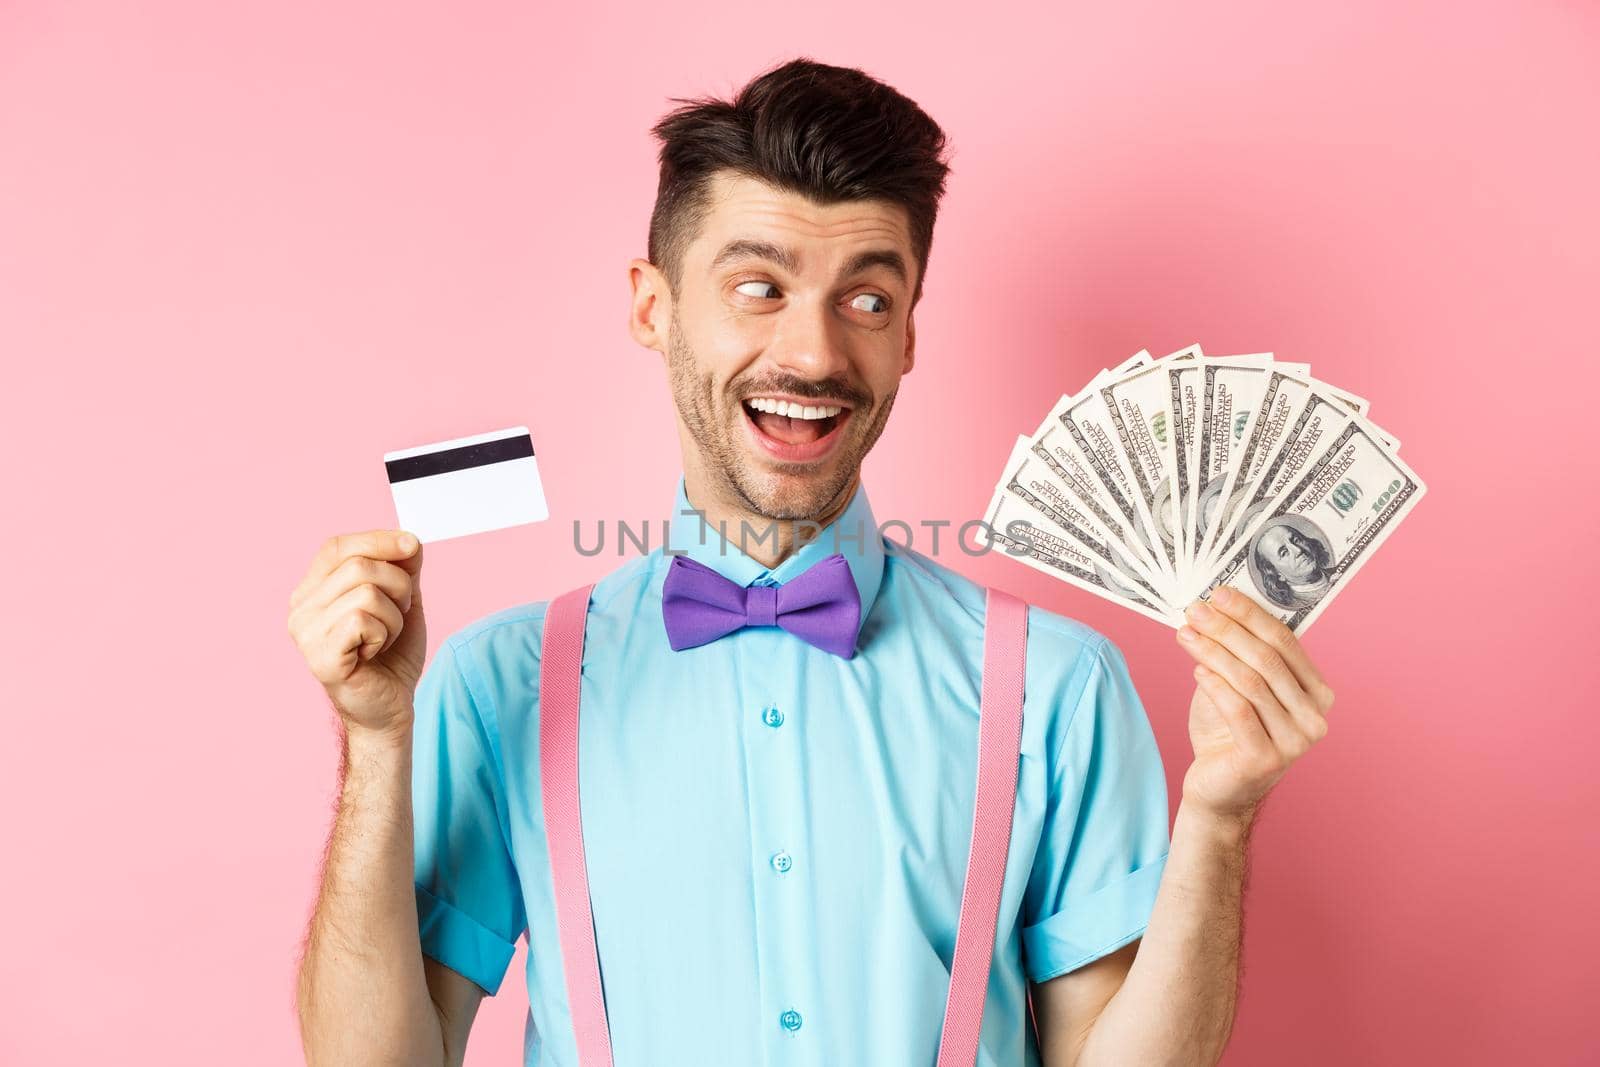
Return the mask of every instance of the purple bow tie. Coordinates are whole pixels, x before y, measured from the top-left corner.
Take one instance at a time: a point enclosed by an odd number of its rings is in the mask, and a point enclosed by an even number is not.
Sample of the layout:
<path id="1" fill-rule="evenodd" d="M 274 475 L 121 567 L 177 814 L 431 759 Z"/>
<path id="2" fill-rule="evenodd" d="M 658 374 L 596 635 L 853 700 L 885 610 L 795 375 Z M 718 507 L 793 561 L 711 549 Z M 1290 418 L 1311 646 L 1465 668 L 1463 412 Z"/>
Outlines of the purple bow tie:
<path id="1" fill-rule="evenodd" d="M 818 647 L 847 659 L 853 656 L 860 617 L 860 597 L 843 553 L 824 558 L 781 586 L 741 586 L 713 569 L 681 555 L 673 557 L 663 585 L 663 616 L 671 648 L 680 650 L 707 643 L 746 626 L 777 626 Z"/>

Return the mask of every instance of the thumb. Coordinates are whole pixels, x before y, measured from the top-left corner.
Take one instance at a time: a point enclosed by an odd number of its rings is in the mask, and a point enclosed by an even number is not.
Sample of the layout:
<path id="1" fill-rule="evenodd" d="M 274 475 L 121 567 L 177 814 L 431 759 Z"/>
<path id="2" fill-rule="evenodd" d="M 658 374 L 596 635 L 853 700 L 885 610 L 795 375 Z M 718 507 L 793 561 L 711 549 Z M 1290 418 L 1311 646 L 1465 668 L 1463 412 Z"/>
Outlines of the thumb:
<path id="1" fill-rule="evenodd" d="M 423 545 L 419 539 L 411 555 L 393 560 L 398 565 L 410 573 L 412 580 L 412 600 L 410 609 L 404 613 L 406 618 L 410 618 L 422 605 L 422 593 Z"/>
<path id="2" fill-rule="evenodd" d="M 412 557 L 406 561 L 412 574 L 413 593 L 410 614 L 421 610 L 423 601 L 422 576 L 422 546 L 419 541 L 417 549 Z"/>

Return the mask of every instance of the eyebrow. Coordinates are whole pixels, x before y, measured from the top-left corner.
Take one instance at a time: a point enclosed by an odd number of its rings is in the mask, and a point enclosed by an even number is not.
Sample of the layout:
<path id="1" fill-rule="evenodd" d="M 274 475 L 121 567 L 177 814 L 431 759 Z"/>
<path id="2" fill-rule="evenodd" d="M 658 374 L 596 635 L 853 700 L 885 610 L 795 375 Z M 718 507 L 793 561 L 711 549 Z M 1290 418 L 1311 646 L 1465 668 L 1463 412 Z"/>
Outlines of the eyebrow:
<path id="1" fill-rule="evenodd" d="M 717 253 L 710 266 L 713 271 L 729 263 L 744 259 L 761 259 L 769 261 L 792 273 L 798 270 L 798 258 L 792 250 L 769 241 L 754 239 L 743 238 L 730 241 Z M 910 282 L 904 257 L 894 249 L 877 249 L 860 252 L 845 265 L 844 275 L 848 277 L 878 266 L 884 267 L 903 284 Z"/>
<path id="2" fill-rule="evenodd" d="M 869 250 L 858 254 L 850 260 L 845 269 L 845 276 L 851 276 L 864 272 L 872 267 L 879 266 L 886 268 L 903 284 L 908 284 L 909 280 L 906 264 L 899 252 L 891 249 Z"/>

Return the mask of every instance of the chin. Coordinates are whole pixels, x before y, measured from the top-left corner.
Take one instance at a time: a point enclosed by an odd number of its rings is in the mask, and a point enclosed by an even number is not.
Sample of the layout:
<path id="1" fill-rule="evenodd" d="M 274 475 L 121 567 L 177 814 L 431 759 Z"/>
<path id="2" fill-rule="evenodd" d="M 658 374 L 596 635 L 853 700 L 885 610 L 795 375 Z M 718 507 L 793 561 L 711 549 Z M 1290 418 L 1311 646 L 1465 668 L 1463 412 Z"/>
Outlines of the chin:
<path id="1" fill-rule="evenodd" d="M 774 519 L 793 520 L 810 519 L 828 508 L 835 494 L 834 479 L 820 475 L 783 474 L 779 475 L 758 476 L 756 481 L 761 487 L 758 495 L 751 495 L 762 514 Z"/>
<path id="2" fill-rule="evenodd" d="M 810 519 L 828 509 L 843 486 L 850 482 L 849 475 L 842 476 L 835 465 L 829 464 L 812 471 L 791 469 L 783 471 L 763 470 L 747 466 L 736 480 L 743 494 L 754 504 L 760 513 L 772 519 L 789 520 Z"/>

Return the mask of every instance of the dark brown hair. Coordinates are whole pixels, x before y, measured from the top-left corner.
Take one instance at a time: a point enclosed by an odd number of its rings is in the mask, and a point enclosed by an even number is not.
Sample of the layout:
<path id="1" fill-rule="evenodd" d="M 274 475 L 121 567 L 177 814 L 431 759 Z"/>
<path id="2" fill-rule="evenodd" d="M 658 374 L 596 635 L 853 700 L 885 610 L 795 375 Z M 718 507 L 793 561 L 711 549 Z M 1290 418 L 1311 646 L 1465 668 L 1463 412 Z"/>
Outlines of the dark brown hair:
<path id="1" fill-rule="evenodd" d="M 658 192 L 649 228 L 648 258 L 662 270 L 675 293 L 681 284 L 683 256 L 705 220 L 710 179 L 719 170 L 730 170 L 825 204 L 873 197 L 901 205 L 907 212 L 917 274 L 913 305 L 921 295 L 937 209 L 949 167 L 943 156 L 947 141 L 942 130 L 915 102 L 858 69 L 829 65 L 800 56 L 751 80 L 732 100 L 672 98 L 682 105 L 661 118 L 651 130 L 661 142 Z"/>

